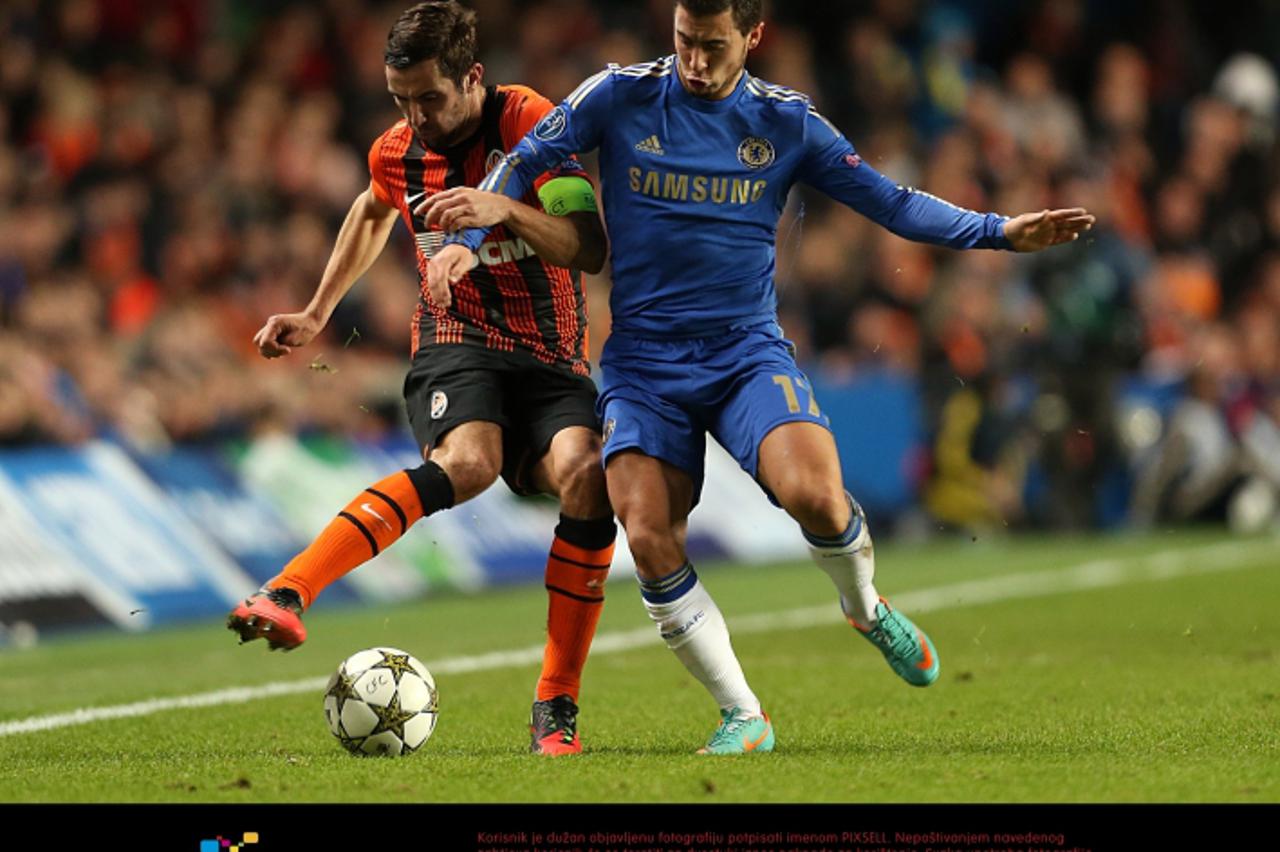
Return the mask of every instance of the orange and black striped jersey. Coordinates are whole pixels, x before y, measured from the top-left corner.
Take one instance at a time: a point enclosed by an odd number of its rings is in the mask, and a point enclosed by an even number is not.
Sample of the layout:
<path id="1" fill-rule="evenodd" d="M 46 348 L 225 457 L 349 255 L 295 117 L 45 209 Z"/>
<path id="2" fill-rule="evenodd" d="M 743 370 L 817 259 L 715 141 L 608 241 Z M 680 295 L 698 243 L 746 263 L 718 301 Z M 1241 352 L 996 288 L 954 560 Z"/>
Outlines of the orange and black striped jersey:
<path id="1" fill-rule="evenodd" d="M 476 264 L 452 289 L 453 304 L 446 310 L 432 301 L 425 282 L 428 260 L 443 246 L 444 232 L 413 216 L 411 210 L 432 194 L 454 187 L 478 185 L 497 161 L 554 107 L 552 103 L 527 86 L 487 86 L 481 124 L 472 138 L 442 153 L 424 147 L 403 119 L 382 134 L 369 150 L 372 193 L 383 203 L 396 208 L 415 238 L 421 297 L 412 324 L 412 353 L 427 345 L 456 344 L 476 345 L 503 351 L 525 351 L 544 363 L 588 376 L 586 303 L 580 273 L 543 262 L 526 242 L 502 226 L 495 226 L 477 252 Z M 542 175 L 522 201 L 542 210 L 536 191 L 546 182 L 561 175 L 588 178 L 580 163 L 575 158 Z"/>

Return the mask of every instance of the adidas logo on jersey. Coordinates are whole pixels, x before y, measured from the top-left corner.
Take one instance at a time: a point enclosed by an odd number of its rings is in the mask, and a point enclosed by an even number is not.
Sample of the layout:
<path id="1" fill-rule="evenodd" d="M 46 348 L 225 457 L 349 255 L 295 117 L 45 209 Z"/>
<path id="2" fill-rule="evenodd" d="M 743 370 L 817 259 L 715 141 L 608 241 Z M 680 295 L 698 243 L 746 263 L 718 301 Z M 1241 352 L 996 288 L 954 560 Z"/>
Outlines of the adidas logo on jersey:
<path id="1" fill-rule="evenodd" d="M 635 149 L 644 153 L 654 154 L 660 156 L 666 156 L 662 148 L 657 136 L 653 135 L 643 140 L 635 145 Z"/>

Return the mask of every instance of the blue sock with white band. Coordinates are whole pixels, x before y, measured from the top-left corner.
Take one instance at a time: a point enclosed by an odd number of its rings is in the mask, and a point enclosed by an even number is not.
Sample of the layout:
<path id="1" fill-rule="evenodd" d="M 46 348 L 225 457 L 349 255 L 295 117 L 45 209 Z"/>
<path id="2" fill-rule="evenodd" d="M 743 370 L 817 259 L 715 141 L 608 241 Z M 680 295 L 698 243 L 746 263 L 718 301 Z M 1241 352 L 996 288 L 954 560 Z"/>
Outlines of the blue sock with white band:
<path id="1" fill-rule="evenodd" d="M 759 701 L 750 689 L 732 647 L 726 624 L 720 611 L 699 580 L 690 563 L 686 563 L 670 575 L 649 581 L 638 578 L 645 607 L 665 642 L 685 667 L 711 694 L 723 711 L 738 707 L 749 715 L 761 714 Z"/>
<path id="2" fill-rule="evenodd" d="M 832 580 L 840 594 L 842 610 L 863 628 L 870 628 L 877 620 L 875 612 L 879 597 L 873 583 L 875 568 L 873 546 L 863 510 L 846 491 L 852 513 L 852 517 L 845 531 L 838 537 L 821 537 L 802 530 L 814 561 Z"/>

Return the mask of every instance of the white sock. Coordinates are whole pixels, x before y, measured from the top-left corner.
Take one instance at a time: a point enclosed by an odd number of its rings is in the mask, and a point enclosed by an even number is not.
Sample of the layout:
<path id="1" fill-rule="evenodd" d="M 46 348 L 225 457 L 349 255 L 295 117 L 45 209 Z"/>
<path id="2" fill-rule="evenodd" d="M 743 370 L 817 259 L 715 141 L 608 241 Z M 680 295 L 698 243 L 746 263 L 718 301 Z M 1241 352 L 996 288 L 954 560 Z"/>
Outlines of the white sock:
<path id="1" fill-rule="evenodd" d="M 878 620 L 875 612 L 879 597 L 873 583 L 875 568 L 873 546 L 868 526 L 862 508 L 849 496 L 852 518 L 843 534 L 834 538 L 815 536 L 802 529 L 815 563 L 829 575 L 840 594 L 842 610 L 862 627 L 871 628 Z"/>
<path id="2" fill-rule="evenodd" d="M 671 575 L 652 581 L 640 580 L 642 597 L 646 608 L 665 642 L 685 667 L 710 693 L 722 710 L 728 711 L 736 706 L 749 715 L 761 715 L 760 703 L 749 687 L 732 647 L 727 626 L 720 611 L 698 578 L 691 565 L 687 562 Z"/>

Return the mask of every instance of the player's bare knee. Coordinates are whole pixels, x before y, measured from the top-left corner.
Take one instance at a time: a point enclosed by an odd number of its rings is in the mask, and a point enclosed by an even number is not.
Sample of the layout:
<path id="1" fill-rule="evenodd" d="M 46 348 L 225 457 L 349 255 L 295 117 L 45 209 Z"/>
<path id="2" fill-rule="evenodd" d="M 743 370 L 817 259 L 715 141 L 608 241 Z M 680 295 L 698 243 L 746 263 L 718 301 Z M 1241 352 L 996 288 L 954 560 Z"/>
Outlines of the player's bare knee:
<path id="1" fill-rule="evenodd" d="M 829 536 L 838 536 L 846 529 L 851 518 L 851 510 L 846 496 L 843 490 L 810 487 L 806 488 L 798 488 L 784 496 L 777 495 L 782 506 L 805 530 L 816 535 Z"/>
<path id="2" fill-rule="evenodd" d="M 635 524 L 626 528 L 628 545 L 635 560 L 637 572 L 642 579 L 656 579 L 666 575 L 679 568 L 684 561 L 682 552 L 673 531 L 644 524 Z"/>
<path id="3" fill-rule="evenodd" d="M 475 496 L 486 489 L 496 481 L 501 471 L 501 458 L 485 452 L 469 448 L 443 448 L 440 452 L 432 454 L 431 460 L 436 462 L 446 472 L 455 491 L 456 503 L 460 503 Z"/>

